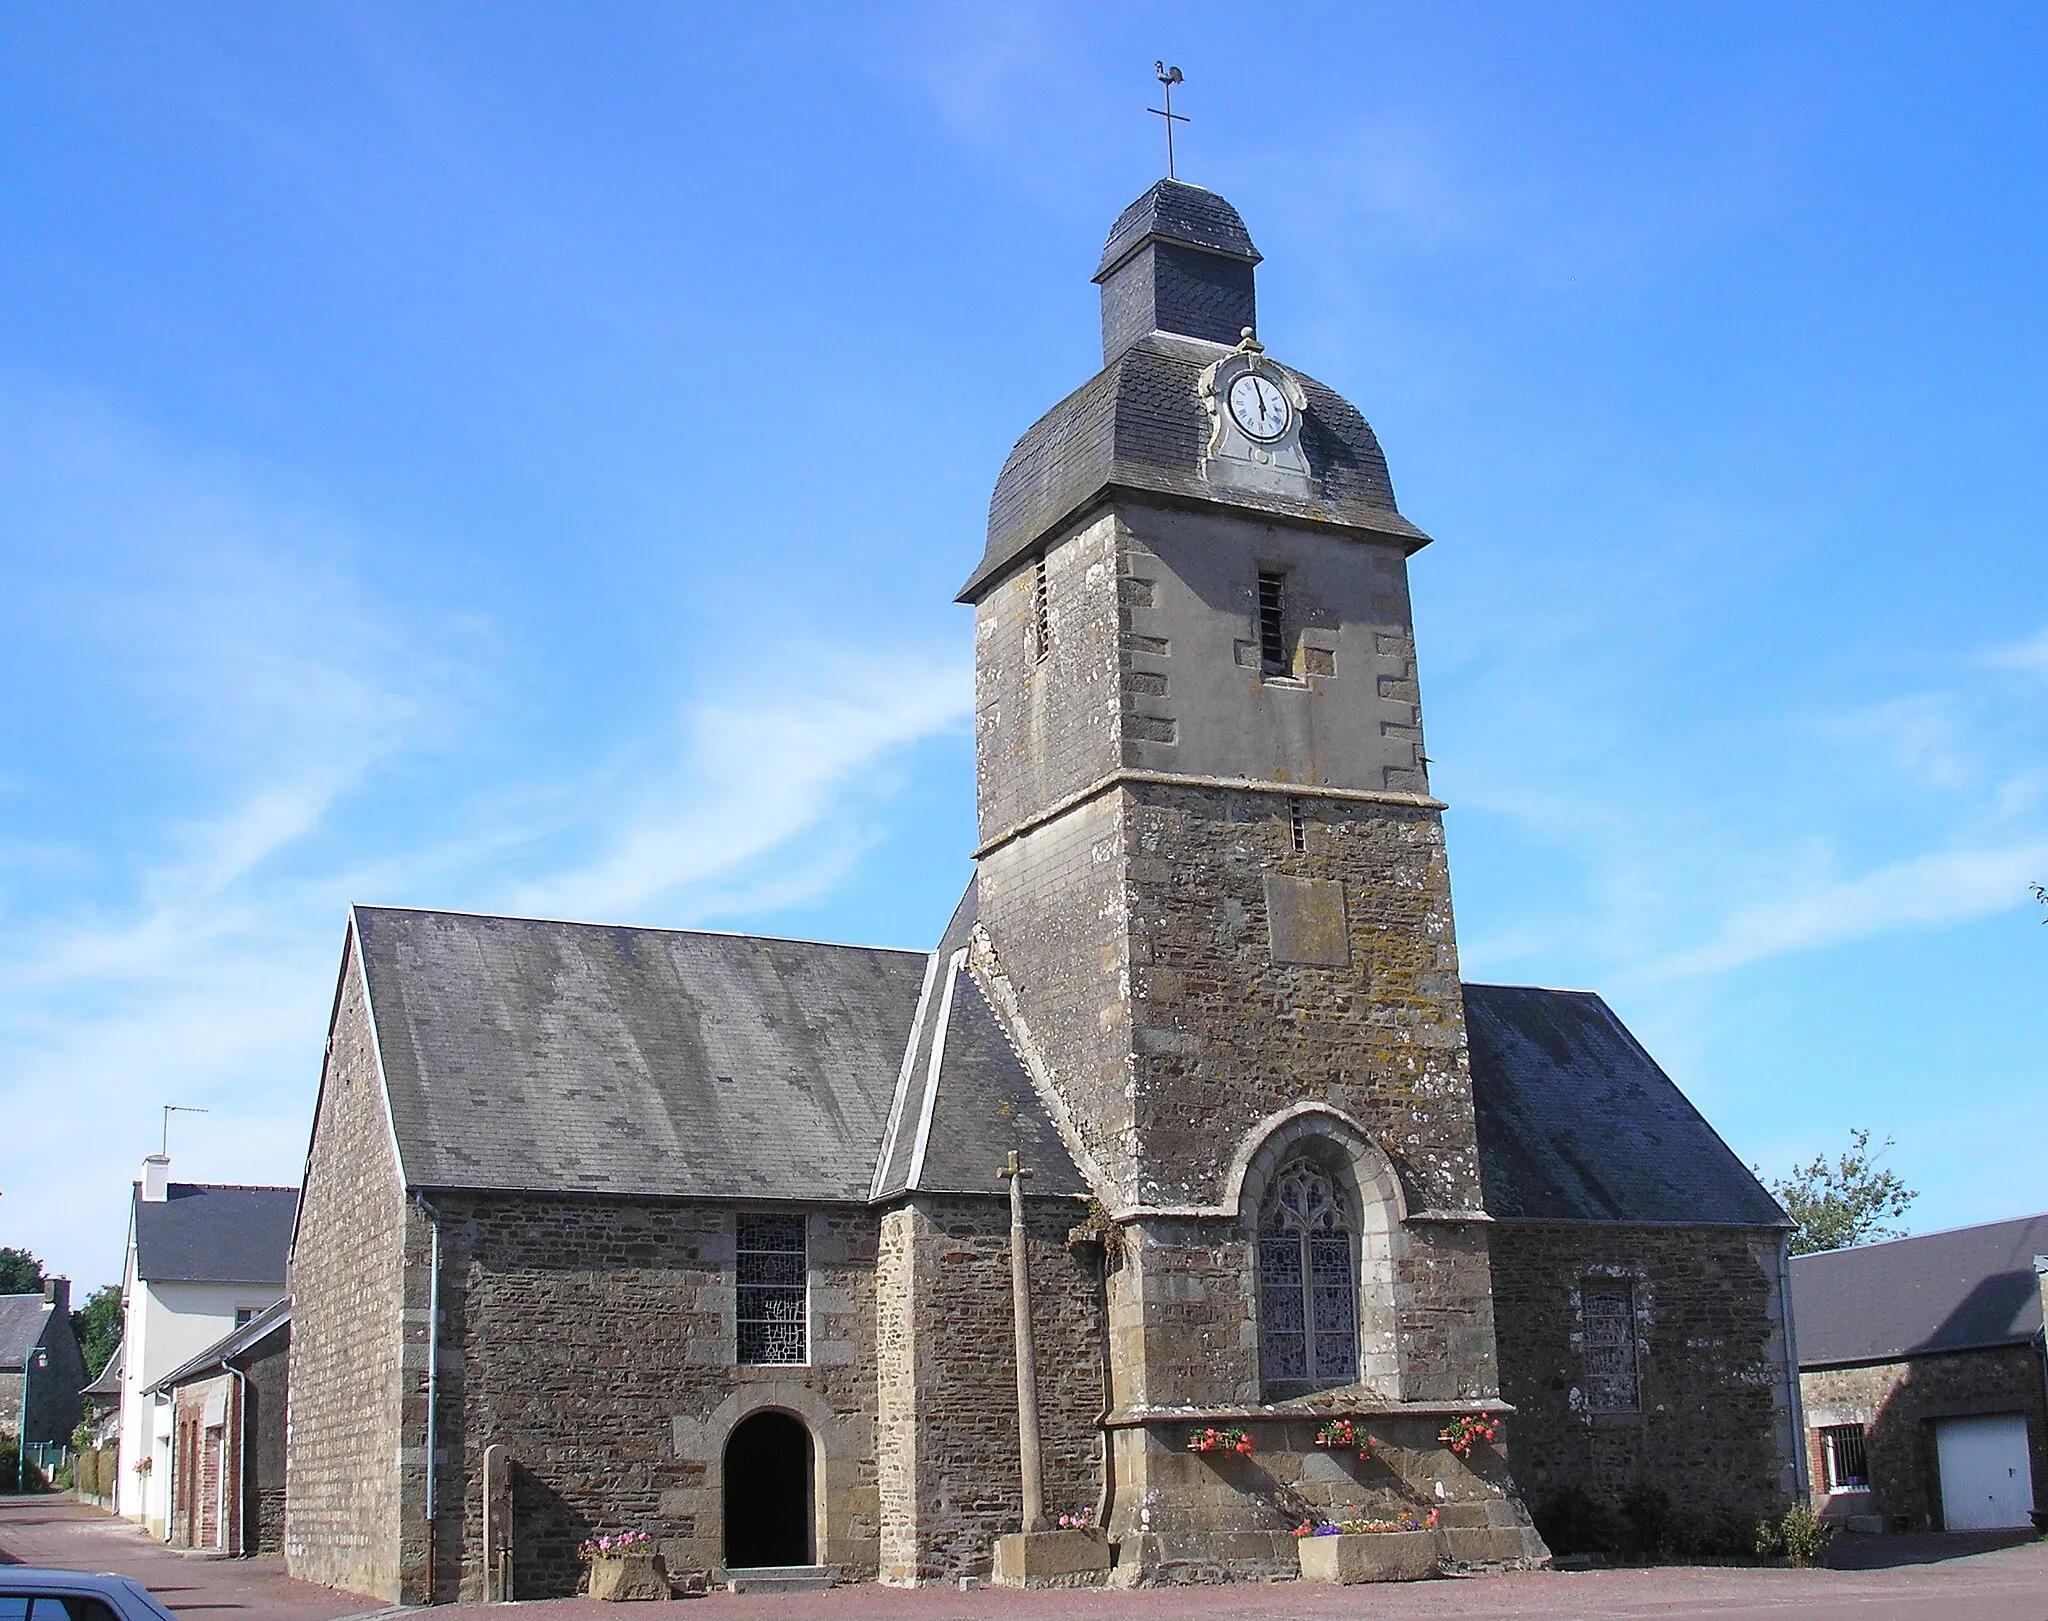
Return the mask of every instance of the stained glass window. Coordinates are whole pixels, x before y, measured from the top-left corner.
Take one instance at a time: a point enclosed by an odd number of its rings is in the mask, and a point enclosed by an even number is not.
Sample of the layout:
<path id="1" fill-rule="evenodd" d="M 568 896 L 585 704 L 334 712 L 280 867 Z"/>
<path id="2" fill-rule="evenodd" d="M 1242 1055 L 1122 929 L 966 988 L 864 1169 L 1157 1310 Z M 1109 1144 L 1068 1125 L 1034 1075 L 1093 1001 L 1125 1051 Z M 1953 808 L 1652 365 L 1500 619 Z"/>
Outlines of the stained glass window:
<path id="1" fill-rule="evenodd" d="M 1271 1185 L 1260 1218 L 1258 1250 L 1262 1369 L 1268 1387 L 1308 1389 L 1355 1382 L 1358 1377 L 1358 1322 L 1356 1230 L 1345 1195 L 1328 1172 L 1311 1158 L 1300 1157 L 1283 1166 Z"/>
<path id="2" fill-rule="evenodd" d="M 807 1330 L 806 1311 L 808 1270 L 804 1217 L 742 1214 L 737 1219 L 737 1360 L 743 1364 L 800 1364 L 807 1361 Z"/>
<path id="3" fill-rule="evenodd" d="M 1640 1405 L 1637 1344 L 1632 1285 L 1627 1279 L 1602 1278 L 1585 1280 L 1581 1289 L 1586 1370 L 1585 1397 L 1590 1411 L 1637 1411 Z"/>

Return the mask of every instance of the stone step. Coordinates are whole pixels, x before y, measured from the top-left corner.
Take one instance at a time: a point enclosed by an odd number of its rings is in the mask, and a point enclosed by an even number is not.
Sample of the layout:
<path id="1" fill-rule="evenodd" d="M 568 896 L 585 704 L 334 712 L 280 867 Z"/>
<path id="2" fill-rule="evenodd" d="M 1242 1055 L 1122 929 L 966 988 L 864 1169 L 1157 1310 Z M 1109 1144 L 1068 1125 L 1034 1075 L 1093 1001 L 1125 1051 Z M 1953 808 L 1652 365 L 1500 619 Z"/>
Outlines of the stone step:
<path id="1" fill-rule="evenodd" d="M 809 1566 L 726 1568 L 726 1586 L 730 1592 L 760 1594 L 811 1592 L 831 1589 L 839 1580 L 839 1567 L 830 1565 Z"/>

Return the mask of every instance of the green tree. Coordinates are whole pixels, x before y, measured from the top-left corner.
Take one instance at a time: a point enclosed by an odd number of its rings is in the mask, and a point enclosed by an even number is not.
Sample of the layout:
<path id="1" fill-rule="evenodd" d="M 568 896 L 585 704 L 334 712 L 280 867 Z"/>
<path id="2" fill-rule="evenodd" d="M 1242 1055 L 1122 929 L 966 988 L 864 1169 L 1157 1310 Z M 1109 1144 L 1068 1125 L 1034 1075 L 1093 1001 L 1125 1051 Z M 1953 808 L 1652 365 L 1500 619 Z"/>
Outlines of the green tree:
<path id="1" fill-rule="evenodd" d="M 0 1246 L 0 1295 L 38 1293 L 42 1290 L 45 1277 L 41 1261 L 26 1249 Z"/>
<path id="2" fill-rule="evenodd" d="M 107 1283 L 88 1296 L 84 1308 L 71 1312 L 72 1323 L 89 1376 L 96 1379 L 102 1371 L 120 1342 L 122 1332 L 122 1307 L 120 1286 Z"/>
<path id="3" fill-rule="evenodd" d="M 1905 1236 L 1904 1228 L 1890 1226 L 1918 1196 L 1894 1171 L 1878 1169 L 1876 1161 L 1895 1145 L 1889 1137 L 1873 1152 L 1868 1129 L 1851 1129 L 1849 1148 L 1831 1162 L 1825 1154 L 1794 1170 L 1789 1177 L 1770 1182 L 1770 1189 L 1796 1225 L 1791 1244 L 1793 1254 L 1806 1254 Z"/>

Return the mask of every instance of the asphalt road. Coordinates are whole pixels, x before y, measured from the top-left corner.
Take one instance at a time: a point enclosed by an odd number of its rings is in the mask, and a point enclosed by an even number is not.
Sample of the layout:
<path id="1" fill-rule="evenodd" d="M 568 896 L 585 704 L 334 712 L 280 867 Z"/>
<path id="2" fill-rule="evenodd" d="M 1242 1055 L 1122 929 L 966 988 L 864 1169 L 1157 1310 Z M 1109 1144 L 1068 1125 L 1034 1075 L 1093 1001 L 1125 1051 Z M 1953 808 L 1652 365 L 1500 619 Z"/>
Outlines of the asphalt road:
<path id="1" fill-rule="evenodd" d="M 1676 1567 L 1567 1574 L 1530 1572 L 1348 1590 L 1288 1584 L 1121 1592 L 904 1591 L 859 1585 L 814 1595 L 742 1596 L 722 1594 L 686 1601 L 698 1621 L 872 1621 L 900 1617 L 912 1621 L 1255 1621 L 1265 1618 L 1367 1617 L 1383 1621 L 1690 1621 L 2048 1621 L 2048 1542 L 2036 1541 L 1979 1552 L 1986 1539 L 1902 1538 L 1858 1546 L 1856 1558 L 1901 1560 L 1878 1569 L 1824 1570 Z M 56 1497 L 0 1498 L 0 1561 L 120 1572 L 144 1582 L 174 1612 L 258 1621 L 325 1621 L 382 1613 L 373 1601 L 285 1578 L 280 1560 L 187 1560 L 110 1516 Z M 566 1618 L 617 1613 L 586 1599 L 514 1605 L 513 1609 Z"/>

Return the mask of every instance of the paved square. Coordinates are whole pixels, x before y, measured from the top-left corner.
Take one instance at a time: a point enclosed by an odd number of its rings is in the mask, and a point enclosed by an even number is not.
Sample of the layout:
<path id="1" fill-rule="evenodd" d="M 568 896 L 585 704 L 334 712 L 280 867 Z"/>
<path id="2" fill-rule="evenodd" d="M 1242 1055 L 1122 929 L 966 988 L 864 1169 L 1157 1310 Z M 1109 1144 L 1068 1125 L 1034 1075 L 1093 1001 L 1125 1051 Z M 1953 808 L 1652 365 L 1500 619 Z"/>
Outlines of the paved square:
<path id="1" fill-rule="evenodd" d="M 1301 1583 L 1120 1592 L 906 1591 L 859 1585 L 821 1594 L 771 1597 L 719 1594 L 688 1601 L 687 1615 L 707 1621 L 875 1621 L 903 1616 L 908 1621 L 1257 1621 L 1261 1618 L 1364 1617 L 1387 1621 L 1515 1621 L 1552 1616 L 1577 1621 L 1674 1621 L 1699 1616 L 1721 1621 L 2048 1621 L 2048 1541 L 1942 1557 L 1988 1540 L 1918 1538 L 1856 1546 L 1853 1552 L 1924 1559 L 1880 1569 L 1804 1571 L 1681 1567 L 1568 1574 L 1530 1572 L 1371 1588 L 1316 1588 Z M 175 1613 L 269 1621 L 337 1621 L 346 1617 L 399 1613 L 357 1596 L 288 1579 L 278 1559 L 218 1560 L 185 1558 L 112 1517 L 59 1497 L 0 1498 L 0 1562 L 117 1572 L 141 1580 Z M 567 1619 L 619 1613 L 587 1599 L 515 1605 L 513 1610 Z"/>

